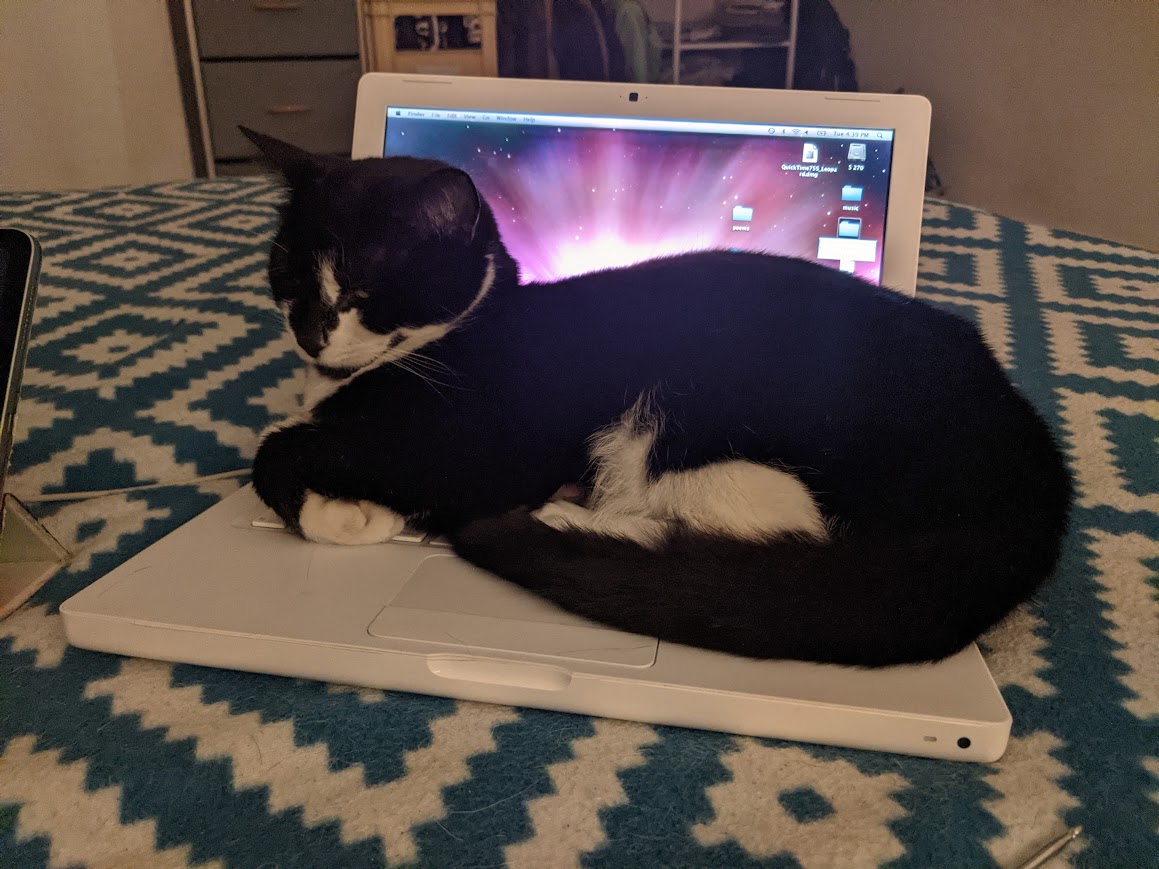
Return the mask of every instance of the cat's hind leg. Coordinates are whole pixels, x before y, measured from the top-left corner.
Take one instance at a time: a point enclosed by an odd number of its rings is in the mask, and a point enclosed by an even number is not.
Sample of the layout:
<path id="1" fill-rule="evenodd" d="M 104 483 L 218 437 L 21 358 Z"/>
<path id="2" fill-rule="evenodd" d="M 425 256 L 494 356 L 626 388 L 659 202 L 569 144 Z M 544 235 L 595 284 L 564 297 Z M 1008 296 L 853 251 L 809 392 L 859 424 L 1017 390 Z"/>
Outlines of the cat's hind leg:
<path id="1" fill-rule="evenodd" d="M 647 546 L 653 546 L 661 542 L 669 529 L 668 523 L 647 516 L 618 513 L 607 510 L 590 509 L 569 501 L 551 501 L 533 513 L 536 519 L 558 530 L 577 530 L 590 533 L 629 539 Z"/>
<path id="2" fill-rule="evenodd" d="M 794 533 L 822 539 L 827 537 L 826 523 L 809 490 L 791 473 L 746 460 L 726 460 L 689 469 L 650 474 L 649 463 L 662 425 L 647 396 L 642 396 L 620 421 L 599 433 L 593 440 L 592 457 L 596 467 L 593 490 L 586 509 L 567 504 L 549 504 L 536 513 L 537 518 L 556 528 L 566 527 L 635 540 L 646 546 L 657 546 L 675 526 L 711 535 L 759 541 Z"/>
<path id="3" fill-rule="evenodd" d="M 593 488 L 585 506 L 565 501 L 551 501 L 532 514 L 539 520 L 559 530 L 569 529 L 632 540 L 645 546 L 653 547 L 661 543 L 670 529 L 670 522 L 649 512 L 646 503 L 646 495 L 649 484 L 647 464 L 655 438 L 657 426 L 644 396 L 618 422 L 602 431 L 593 439 L 592 458 L 596 468 Z"/>
<path id="4" fill-rule="evenodd" d="M 751 461 L 731 460 L 710 464 L 689 470 L 667 472 L 657 478 L 647 492 L 648 509 L 657 515 L 667 516 L 693 531 L 755 541 L 766 540 L 791 534 L 823 539 L 828 537 L 827 523 L 808 489 L 791 473 Z"/>

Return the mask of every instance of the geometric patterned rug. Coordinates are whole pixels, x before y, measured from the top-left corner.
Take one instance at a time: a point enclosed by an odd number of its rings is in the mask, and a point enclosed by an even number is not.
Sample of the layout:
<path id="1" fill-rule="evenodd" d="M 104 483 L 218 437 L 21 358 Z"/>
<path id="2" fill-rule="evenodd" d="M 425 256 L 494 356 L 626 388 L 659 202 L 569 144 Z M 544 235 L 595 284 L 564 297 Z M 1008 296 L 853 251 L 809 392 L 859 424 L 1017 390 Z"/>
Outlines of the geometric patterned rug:
<path id="1" fill-rule="evenodd" d="M 930 199 L 926 205 L 920 295 L 977 320 L 1016 381 L 1062 436 L 1078 479 L 1078 502 L 1057 581 L 985 639 L 985 652 L 1015 720 L 1008 752 L 994 764 L 957 764 L 121 658 L 67 647 L 57 611 L 60 602 L 234 489 L 244 478 L 53 502 L 38 496 L 178 481 L 248 466 L 261 429 L 293 408 L 302 376 L 266 291 L 264 269 L 279 191 L 265 179 L 228 179 L 81 193 L 0 195 L 0 219 L 38 235 L 45 249 L 40 301 L 23 395 L 11 487 L 77 557 L 0 628 L 0 865 L 15 867 L 625 867 L 1015 866 L 1075 823 L 1087 832 L 1055 865 L 1159 867 L 1159 256 Z"/>

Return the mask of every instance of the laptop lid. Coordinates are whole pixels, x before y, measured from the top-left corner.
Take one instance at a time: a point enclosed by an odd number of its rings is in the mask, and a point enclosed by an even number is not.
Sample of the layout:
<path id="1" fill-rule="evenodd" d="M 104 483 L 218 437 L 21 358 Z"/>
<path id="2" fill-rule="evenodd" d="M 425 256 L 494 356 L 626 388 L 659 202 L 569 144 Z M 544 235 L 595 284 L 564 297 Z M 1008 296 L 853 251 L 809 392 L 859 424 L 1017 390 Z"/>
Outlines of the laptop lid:
<path id="1" fill-rule="evenodd" d="M 912 295 L 915 289 L 930 114 L 929 102 L 914 96 L 424 76 L 371 73 L 359 82 L 353 157 L 404 155 L 441 159 L 470 173 L 495 213 L 505 242 L 528 280 L 543 281 L 692 250 L 723 249 L 762 251 L 807 258 Z"/>

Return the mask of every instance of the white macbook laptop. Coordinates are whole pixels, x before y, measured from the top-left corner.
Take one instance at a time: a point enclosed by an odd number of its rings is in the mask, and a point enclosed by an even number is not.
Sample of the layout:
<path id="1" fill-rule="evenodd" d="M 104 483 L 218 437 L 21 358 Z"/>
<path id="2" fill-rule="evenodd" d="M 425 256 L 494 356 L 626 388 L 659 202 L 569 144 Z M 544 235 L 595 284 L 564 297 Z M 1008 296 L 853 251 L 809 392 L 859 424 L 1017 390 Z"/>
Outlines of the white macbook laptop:
<path id="1" fill-rule="evenodd" d="M 457 559 L 447 547 L 409 531 L 382 546 L 346 548 L 308 543 L 288 534 L 247 486 L 111 572 L 61 606 L 68 638 L 76 646 L 130 655 L 644 721 L 960 760 L 993 761 L 1005 750 L 1011 718 L 976 646 L 938 664 L 869 671 L 794 662 L 755 662 L 611 630 L 569 615 Z M 370 74 L 360 84 L 353 157 L 401 154 L 441 158 L 470 172 L 498 215 L 505 242 L 529 279 L 545 279 L 683 250 L 710 247 L 770 250 L 817 260 L 903 291 L 914 292 L 929 122 L 928 102 L 911 97 Z"/>

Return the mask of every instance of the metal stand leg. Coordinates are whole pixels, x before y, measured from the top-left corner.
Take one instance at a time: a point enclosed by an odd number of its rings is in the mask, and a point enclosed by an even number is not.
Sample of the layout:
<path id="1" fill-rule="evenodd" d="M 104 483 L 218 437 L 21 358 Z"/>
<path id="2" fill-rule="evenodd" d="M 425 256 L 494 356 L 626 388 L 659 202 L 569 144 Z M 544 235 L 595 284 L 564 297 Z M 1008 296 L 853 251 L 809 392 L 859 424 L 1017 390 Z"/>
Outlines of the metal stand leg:
<path id="1" fill-rule="evenodd" d="M 3 502 L 3 529 L 0 533 L 0 619 L 4 618 L 20 606 L 69 560 L 70 554 L 12 495 L 5 495 Z"/>

